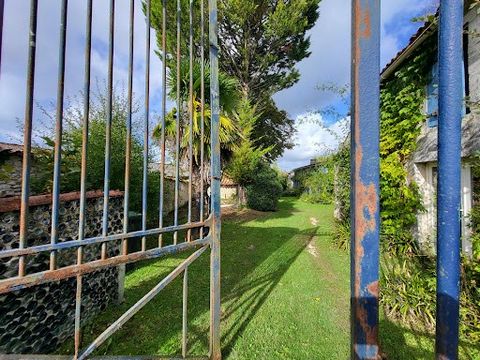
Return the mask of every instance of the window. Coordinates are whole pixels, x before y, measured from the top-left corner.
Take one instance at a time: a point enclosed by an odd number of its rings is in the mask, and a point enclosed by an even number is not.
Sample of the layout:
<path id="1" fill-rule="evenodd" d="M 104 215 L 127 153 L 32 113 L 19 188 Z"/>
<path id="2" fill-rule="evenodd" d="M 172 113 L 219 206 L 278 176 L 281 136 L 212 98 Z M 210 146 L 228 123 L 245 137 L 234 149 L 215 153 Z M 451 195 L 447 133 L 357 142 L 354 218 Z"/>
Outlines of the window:
<path id="1" fill-rule="evenodd" d="M 426 93 L 426 106 L 427 124 L 429 128 L 434 128 L 438 126 L 438 110 L 439 112 L 438 100 L 439 88 L 438 90 L 439 78 L 439 66 L 437 61 L 432 67 L 430 76 L 430 80 L 427 86 Z M 469 95 L 469 77 L 464 75 L 468 73 L 468 40 L 464 40 L 464 45 L 465 47 L 463 57 L 463 63 L 464 65 L 462 69 L 463 87 L 464 97 Z M 470 112 L 464 102 L 463 111 L 463 115 L 464 115 Z"/>
<path id="2" fill-rule="evenodd" d="M 437 127 L 438 123 L 438 67 L 438 63 L 435 63 L 432 68 L 430 76 L 430 80 L 427 86 L 426 113 L 427 115 L 427 124 L 429 128 Z"/>

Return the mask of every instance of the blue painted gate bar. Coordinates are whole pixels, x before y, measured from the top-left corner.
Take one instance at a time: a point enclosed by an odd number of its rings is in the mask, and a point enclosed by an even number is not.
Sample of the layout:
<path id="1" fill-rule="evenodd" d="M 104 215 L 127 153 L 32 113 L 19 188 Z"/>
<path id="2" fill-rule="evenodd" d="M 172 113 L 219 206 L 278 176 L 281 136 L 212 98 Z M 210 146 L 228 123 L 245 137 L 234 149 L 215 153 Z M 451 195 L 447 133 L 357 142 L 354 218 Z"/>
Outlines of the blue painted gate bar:
<path id="1" fill-rule="evenodd" d="M 351 140 L 351 258 L 351 353 L 352 359 L 377 359 L 379 351 L 378 344 L 378 298 L 380 213 L 379 198 L 379 152 L 380 44 L 380 0 L 352 0 L 352 105 Z"/>
<path id="2" fill-rule="evenodd" d="M 461 129 L 463 104 L 462 53 L 464 0 L 441 0 L 440 5 L 439 46 L 439 96 L 438 165 L 437 218 L 438 227 L 437 236 L 437 298 L 436 355 L 437 359 L 449 360 L 458 359 L 459 317 L 460 268 L 461 224 L 460 216 L 461 200 Z"/>

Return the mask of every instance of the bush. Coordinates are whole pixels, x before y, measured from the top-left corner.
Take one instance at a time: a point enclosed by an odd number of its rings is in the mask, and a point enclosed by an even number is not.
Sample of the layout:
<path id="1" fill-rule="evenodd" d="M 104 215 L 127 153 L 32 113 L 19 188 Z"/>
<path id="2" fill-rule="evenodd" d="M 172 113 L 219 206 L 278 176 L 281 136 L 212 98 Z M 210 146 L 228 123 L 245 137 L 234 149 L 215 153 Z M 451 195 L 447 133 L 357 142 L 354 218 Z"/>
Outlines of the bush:
<path id="1" fill-rule="evenodd" d="M 252 184 L 251 184 L 246 187 L 247 197 L 247 206 L 252 209 L 260 211 L 276 211 L 279 197 L 282 195 L 282 185 L 277 172 L 267 164 L 262 162 L 258 167 L 255 178 Z"/>

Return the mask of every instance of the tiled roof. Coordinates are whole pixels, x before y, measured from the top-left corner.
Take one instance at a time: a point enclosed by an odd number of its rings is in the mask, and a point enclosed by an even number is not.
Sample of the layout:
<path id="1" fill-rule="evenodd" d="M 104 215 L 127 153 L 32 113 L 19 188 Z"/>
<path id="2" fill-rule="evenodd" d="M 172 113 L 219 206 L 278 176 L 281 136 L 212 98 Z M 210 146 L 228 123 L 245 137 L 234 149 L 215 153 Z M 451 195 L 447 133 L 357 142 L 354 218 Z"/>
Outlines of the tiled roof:
<path id="1" fill-rule="evenodd" d="M 435 33 L 437 28 L 436 23 L 432 22 L 427 22 L 422 26 L 418 30 L 410 39 L 408 45 L 396 54 L 392 59 L 384 68 L 381 73 L 381 77 L 382 81 L 388 79 L 391 74 L 399 67 L 408 56 L 430 36 Z"/>
<path id="2" fill-rule="evenodd" d="M 6 152 L 14 154 L 19 154 L 23 153 L 23 145 L 17 144 L 8 143 L 0 142 L 0 152 Z"/>
<path id="3" fill-rule="evenodd" d="M 221 186 L 237 186 L 236 182 L 232 179 L 226 175 L 223 175 L 221 181 Z"/>

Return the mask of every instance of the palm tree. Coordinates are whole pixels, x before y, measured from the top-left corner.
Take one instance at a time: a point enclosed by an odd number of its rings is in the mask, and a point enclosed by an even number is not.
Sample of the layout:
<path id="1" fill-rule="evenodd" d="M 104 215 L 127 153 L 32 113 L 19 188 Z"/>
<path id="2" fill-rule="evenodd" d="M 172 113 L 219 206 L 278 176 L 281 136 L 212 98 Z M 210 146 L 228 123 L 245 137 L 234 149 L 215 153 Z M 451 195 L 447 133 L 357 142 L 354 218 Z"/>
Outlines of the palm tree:
<path id="1" fill-rule="evenodd" d="M 220 98 L 220 126 L 219 133 L 222 155 L 223 159 L 229 158 L 241 134 L 234 113 L 239 101 L 238 81 L 221 72 L 219 76 Z M 180 156 L 183 160 L 188 156 L 190 139 L 189 92 L 190 75 L 189 71 L 190 65 L 188 59 L 182 59 L 181 64 L 181 89 L 180 96 L 182 108 L 180 112 Z M 202 106 L 200 97 L 201 89 L 201 62 L 194 61 L 193 72 L 193 109 L 192 113 L 193 135 L 193 162 L 196 169 L 200 168 L 200 159 L 202 139 L 201 125 L 202 113 Z M 210 97 L 206 96 L 203 112 L 204 118 L 204 133 L 203 140 L 206 162 L 210 157 L 210 143 L 211 120 Z M 171 144 L 175 142 L 178 111 L 174 107 L 167 115 L 165 119 L 165 132 L 166 140 Z M 175 101 L 177 97 L 177 72 L 175 67 L 168 72 L 167 85 L 169 89 L 168 96 L 170 100 Z M 204 66 L 205 94 L 210 94 L 210 68 L 207 62 Z M 161 139 L 162 125 L 161 122 L 153 129 L 153 136 L 157 141 Z"/>

